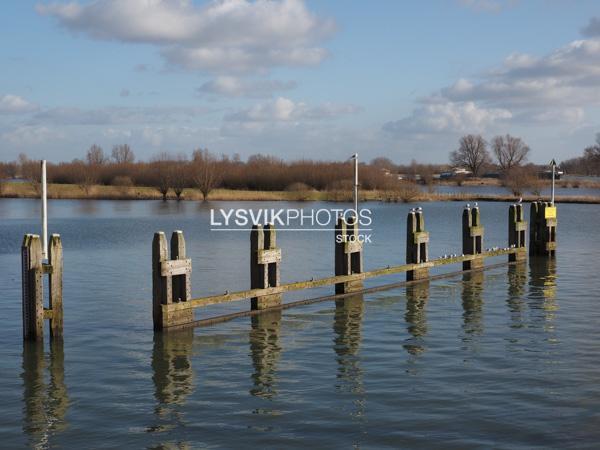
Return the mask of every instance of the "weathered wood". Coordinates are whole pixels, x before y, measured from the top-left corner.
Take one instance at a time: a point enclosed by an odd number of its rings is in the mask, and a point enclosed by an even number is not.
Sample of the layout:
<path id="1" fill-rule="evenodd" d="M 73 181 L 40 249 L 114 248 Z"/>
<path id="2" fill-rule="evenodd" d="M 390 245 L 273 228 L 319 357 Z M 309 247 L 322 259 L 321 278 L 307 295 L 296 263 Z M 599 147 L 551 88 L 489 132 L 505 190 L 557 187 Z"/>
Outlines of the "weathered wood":
<path id="1" fill-rule="evenodd" d="M 27 234 L 24 238 L 21 249 L 22 261 L 22 303 L 23 325 L 23 336 L 25 340 L 43 340 L 44 311 L 43 304 L 43 273 L 42 250 L 40 239 L 38 235 Z"/>
<path id="2" fill-rule="evenodd" d="M 428 253 L 429 233 L 425 231 L 425 225 L 422 209 L 413 209 L 408 213 L 407 220 L 406 260 L 407 264 L 419 264 L 428 262 Z M 427 267 L 420 267 L 416 269 L 406 271 L 406 280 L 409 281 L 426 278 L 430 275 Z"/>
<path id="3" fill-rule="evenodd" d="M 250 249 L 251 253 L 250 262 L 251 284 L 251 289 L 263 289 L 280 286 L 280 272 L 281 250 L 276 247 L 276 232 L 273 224 L 269 224 L 264 226 L 258 225 L 253 225 L 250 237 Z M 255 296 L 251 298 L 251 309 L 263 309 L 282 304 L 281 303 L 282 298 L 280 294 L 275 294 L 271 295 Z"/>
<path id="4" fill-rule="evenodd" d="M 468 255 L 478 255 L 482 253 L 484 229 L 480 221 L 480 212 L 478 207 L 471 207 L 467 205 L 463 210 L 462 221 L 462 246 L 463 254 Z M 483 267 L 483 258 L 476 258 L 472 260 L 463 262 L 463 269 L 468 270 Z"/>
<path id="5" fill-rule="evenodd" d="M 554 256 L 556 249 L 557 208 L 550 203 L 538 201 L 531 204 L 530 214 L 531 226 L 530 233 L 529 254 L 532 256 Z"/>
<path id="6" fill-rule="evenodd" d="M 155 330 L 159 330 L 163 328 L 163 310 L 161 306 L 172 302 L 172 281 L 170 276 L 163 276 L 161 273 L 162 262 L 168 260 L 168 251 L 166 238 L 163 231 L 154 234 L 152 249 L 152 269 L 153 291 L 153 321 Z"/>
<path id="7" fill-rule="evenodd" d="M 510 205 L 508 219 L 508 239 L 509 247 L 515 248 L 517 251 L 513 253 L 509 254 L 509 261 L 512 262 L 525 260 L 527 255 L 526 250 L 526 239 L 527 223 L 524 219 L 523 206 L 521 203 Z"/>
<path id="8" fill-rule="evenodd" d="M 515 248 L 510 249 L 499 249 L 482 252 L 481 256 L 477 255 L 467 255 L 431 260 L 425 263 L 417 264 L 406 264 L 398 266 L 388 267 L 355 274 L 329 277 L 315 280 L 294 282 L 264 289 L 254 289 L 193 299 L 184 303 L 174 303 L 162 306 L 163 312 L 168 313 L 189 308 L 202 307 L 211 305 L 243 300 L 256 297 L 279 294 L 292 291 L 315 288 L 334 284 L 361 281 L 365 279 L 423 269 L 428 270 L 433 267 L 459 263 L 481 257 L 485 258 L 511 254 L 517 252 Z"/>
<path id="9" fill-rule="evenodd" d="M 50 330 L 51 336 L 55 336 L 62 335 L 63 325 L 63 250 L 60 235 L 52 233 L 49 245 L 49 252 L 48 256 L 49 264 L 52 269 L 49 275 L 49 309 L 51 310 L 50 325 Z"/>
<path id="10" fill-rule="evenodd" d="M 341 216 L 337 219 L 334 237 L 335 262 L 335 275 L 345 275 L 358 274 L 363 272 L 363 244 L 358 240 L 359 236 L 358 220 L 353 216 L 346 220 Z M 357 280 L 346 282 L 336 284 L 335 289 L 336 294 L 342 294 L 357 291 L 363 288 L 362 280 Z"/>
<path id="11" fill-rule="evenodd" d="M 183 275 L 190 274 L 192 270 L 192 266 L 191 259 L 184 259 L 180 260 L 161 261 L 161 276 L 178 276 Z M 173 296 L 178 298 L 182 297 L 178 294 L 180 293 L 175 294 L 175 287 L 174 285 Z"/>

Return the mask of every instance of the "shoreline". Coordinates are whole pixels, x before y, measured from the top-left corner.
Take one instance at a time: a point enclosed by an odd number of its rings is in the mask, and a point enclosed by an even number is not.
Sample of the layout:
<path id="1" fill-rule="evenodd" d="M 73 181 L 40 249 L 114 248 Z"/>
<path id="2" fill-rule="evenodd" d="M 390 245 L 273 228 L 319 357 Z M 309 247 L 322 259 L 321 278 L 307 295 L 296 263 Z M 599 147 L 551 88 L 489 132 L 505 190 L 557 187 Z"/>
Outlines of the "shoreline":
<path id="1" fill-rule="evenodd" d="M 162 200 L 162 194 L 155 188 L 151 187 L 94 185 L 84 189 L 77 185 L 57 184 L 48 184 L 48 199 L 89 200 Z M 255 191 L 247 190 L 215 189 L 209 195 L 208 201 L 316 201 L 347 202 L 352 200 L 351 193 L 344 191 Z M 519 198 L 510 194 L 485 194 L 420 192 L 405 198 L 400 194 L 383 191 L 370 190 L 360 192 L 360 201 L 379 201 L 393 203 L 408 203 L 438 201 L 476 201 L 509 202 L 515 201 Z M 39 198 L 39 191 L 30 183 L 5 183 L 0 192 L 0 198 Z M 555 203 L 600 204 L 600 196 L 556 195 Z M 195 189 L 184 189 L 179 201 L 203 201 L 201 193 Z M 532 201 L 539 200 L 541 196 L 523 195 L 523 201 Z M 178 201 L 175 193 L 169 193 L 167 200 Z"/>

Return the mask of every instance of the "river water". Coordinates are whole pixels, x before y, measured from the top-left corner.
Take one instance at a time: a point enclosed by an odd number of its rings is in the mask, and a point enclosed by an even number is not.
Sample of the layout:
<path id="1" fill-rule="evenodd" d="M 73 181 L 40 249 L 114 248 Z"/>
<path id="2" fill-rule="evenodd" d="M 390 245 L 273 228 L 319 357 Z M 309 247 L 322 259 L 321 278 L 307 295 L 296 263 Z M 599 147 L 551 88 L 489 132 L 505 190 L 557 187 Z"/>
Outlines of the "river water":
<path id="1" fill-rule="evenodd" d="M 24 233 L 38 231 L 38 201 L 0 199 L 0 437 L 0 447 L 50 447 L 281 448 L 286 447 L 449 448 L 597 448 L 600 432 L 600 302 L 599 243 L 600 205 L 559 204 L 558 253 L 555 260 L 531 260 L 524 264 L 491 268 L 484 272 L 458 275 L 414 285 L 286 310 L 175 333 L 153 334 L 151 314 L 151 242 L 154 231 L 183 229 L 192 263 L 194 297 L 249 288 L 249 233 L 210 231 L 210 208 L 333 208 L 335 204 L 300 203 L 105 201 L 50 200 L 50 231 L 61 233 L 64 249 L 64 339 L 51 341 L 47 337 L 42 347 L 21 342 L 21 305 L 20 244 Z M 279 232 L 277 241 L 283 252 L 282 283 L 330 275 L 333 270 L 333 232 Z M 365 269 L 404 263 L 406 214 L 412 205 L 368 203 L 373 218 L 372 243 L 365 248 Z M 460 252 L 461 203 L 424 203 L 431 257 Z M 480 203 L 486 247 L 506 246 L 508 203 Z M 247 301 L 198 312 L 198 317 L 249 308 Z M 332 287 L 288 295 L 285 301 L 328 294 Z M 400 275 L 368 281 L 368 287 L 403 280 Z M 506 256 L 488 260 L 489 265 L 504 261 Z"/>

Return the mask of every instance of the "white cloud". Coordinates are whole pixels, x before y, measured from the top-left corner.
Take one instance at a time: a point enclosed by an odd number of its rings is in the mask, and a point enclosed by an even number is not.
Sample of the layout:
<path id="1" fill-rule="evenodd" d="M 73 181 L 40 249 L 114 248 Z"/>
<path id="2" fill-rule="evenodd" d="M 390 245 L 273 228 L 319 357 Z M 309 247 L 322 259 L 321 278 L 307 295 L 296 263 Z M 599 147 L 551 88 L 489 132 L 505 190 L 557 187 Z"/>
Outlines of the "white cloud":
<path id="1" fill-rule="evenodd" d="M 0 138 L 18 147 L 22 147 L 30 145 L 42 144 L 51 141 L 60 140 L 66 137 L 61 132 L 45 126 L 34 126 L 27 125 L 23 126 L 18 126 L 1 134 Z"/>
<path id="2" fill-rule="evenodd" d="M 15 114 L 26 113 L 34 111 L 37 109 L 37 105 L 31 103 L 19 96 L 10 94 L 5 95 L 0 97 L 0 114 Z"/>
<path id="3" fill-rule="evenodd" d="M 254 98 L 269 97 L 276 91 L 282 91 L 294 89 L 298 84 L 293 81 L 289 81 L 285 82 L 276 80 L 249 80 L 231 76 L 220 76 L 203 84 L 198 90 L 201 94 L 215 95 L 231 97 L 250 97 Z"/>
<path id="4" fill-rule="evenodd" d="M 85 5 L 76 2 L 65 4 L 61 3 L 37 4 L 37 11 L 41 14 L 55 17 L 61 25 L 75 32 L 81 32 L 98 39 L 153 44 L 159 46 L 161 55 L 170 63 L 190 70 L 203 70 L 220 73 L 263 71 L 274 66 L 314 65 L 320 63 L 327 55 L 327 51 L 318 44 L 335 30 L 334 22 L 317 17 L 308 10 L 302 0 L 260 0 L 252 2 L 247 0 L 214 0 L 203 6 L 197 6 L 189 0 L 129 0 L 125 2 L 117 0 L 97 0 Z"/>
<path id="5" fill-rule="evenodd" d="M 405 118 L 387 123 L 383 126 L 384 130 L 398 137 L 409 134 L 418 136 L 435 133 L 482 132 L 496 123 L 507 120 L 512 118 L 512 113 L 506 109 L 494 108 L 489 109 L 479 107 L 473 102 L 447 102 L 429 103 L 415 109 L 411 115 Z"/>

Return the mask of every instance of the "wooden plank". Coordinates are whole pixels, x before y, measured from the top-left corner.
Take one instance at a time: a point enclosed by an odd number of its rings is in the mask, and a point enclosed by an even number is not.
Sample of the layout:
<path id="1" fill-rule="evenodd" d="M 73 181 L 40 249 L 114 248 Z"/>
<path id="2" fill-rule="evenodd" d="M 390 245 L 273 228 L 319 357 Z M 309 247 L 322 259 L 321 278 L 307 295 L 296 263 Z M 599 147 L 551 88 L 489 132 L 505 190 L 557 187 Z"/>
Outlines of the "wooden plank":
<path id="1" fill-rule="evenodd" d="M 348 240 L 350 241 L 345 242 L 345 253 L 356 253 L 362 251 L 363 245 L 361 242 L 353 240 Z"/>
<path id="2" fill-rule="evenodd" d="M 264 289 L 254 289 L 193 299 L 187 302 L 174 303 L 162 305 L 163 312 L 166 313 L 186 309 L 242 300 L 250 298 L 283 293 L 293 291 L 349 282 L 410 271 L 458 263 L 475 259 L 505 255 L 517 253 L 518 249 L 514 248 L 485 251 L 477 255 L 464 255 L 448 258 L 442 258 L 419 264 L 408 264 L 378 269 L 366 272 L 349 275 L 334 276 L 315 280 L 294 282 Z"/>
<path id="3" fill-rule="evenodd" d="M 170 260 L 161 262 L 161 276 L 174 276 L 181 275 L 190 274 L 192 270 L 192 266 L 191 259 L 182 259 L 178 260 Z"/>
<path id="4" fill-rule="evenodd" d="M 274 249 L 258 250 L 258 264 L 268 264 L 277 262 L 281 262 L 282 256 L 281 249 L 278 248 Z"/>
<path id="5" fill-rule="evenodd" d="M 474 226 L 470 227 L 470 236 L 473 237 L 482 236 L 484 233 L 484 227 L 482 226 Z"/>
<path id="6" fill-rule="evenodd" d="M 415 232 L 414 235 L 414 243 L 416 244 L 425 243 L 429 242 L 429 232 L 423 231 L 421 232 Z"/>
<path id="7" fill-rule="evenodd" d="M 62 335 L 63 327 L 63 250 L 60 235 L 56 234 L 52 234 L 50 241 L 48 257 L 52 271 L 49 276 L 49 307 L 52 311 L 50 318 L 50 332 L 53 337 Z"/>
<path id="8" fill-rule="evenodd" d="M 519 221 L 515 223 L 515 231 L 527 231 L 527 221 Z"/>

